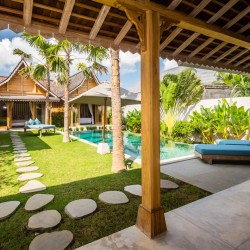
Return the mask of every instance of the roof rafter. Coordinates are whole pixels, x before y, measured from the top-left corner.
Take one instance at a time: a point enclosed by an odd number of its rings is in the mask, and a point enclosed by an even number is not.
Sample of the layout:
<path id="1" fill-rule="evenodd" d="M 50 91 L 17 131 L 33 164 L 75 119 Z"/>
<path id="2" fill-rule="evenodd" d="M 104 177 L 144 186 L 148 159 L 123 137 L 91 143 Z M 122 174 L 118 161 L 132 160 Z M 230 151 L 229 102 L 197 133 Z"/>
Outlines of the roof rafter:
<path id="1" fill-rule="evenodd" d="M 65 34 L 70 18 L 72 11 L 74 6 L 75 0 L 66 0 L 63 11 L 62 16 L 60 22 L 59 29 L 59 33 L 64 34 Z"/>
<path id="2" fill-rule="evenodd" d="M 222 43 L 213 49 L 203 57 L 202 56 L 201 61 L 204 61 L 210 57 L 225 46 L 227 43 L 226 42 L 222 42 Z"/>
<path id="3" fill-rule="evenodd" d="M 128 20 L 120 31 L 116 38 L 115 37 L 114 43 L 115 45 L 119 45 L 128 32 L 132 26 L 133 24 Z"/>
<path id="4" fill-rule="evenodd" d="M 243 55 L 249 51 L 249 49 L 245 49 L 243 50 L 234 56 L 229 60 L 225 63 L 227 65 L 231 63 Z"/>
<path id="5" fill-rule="evenodd" d="M 250 60 L 250 55 L 246 57 L 245 57 L 241 60 L 234 65 L 237 66 L 238 66 L 245 62 L 245 61 Z"/>
<path id="6" fill-rule="evenodd" d="M 33 4 L 33 0 L 24 0 L 23 9 L 23 22 L 24 26 L 30 26 L 31 24 L 32 16 Z"/>
<path id="7" fill-rule="evenodd" d="M 218 62 L 224 58 L 228 55 L 230 54 L 234 51 L 240 47 L 236 45 L 234 46 L 226 52 L 224 53 L 216 59 L 214 61 L 216 64 Z"/>

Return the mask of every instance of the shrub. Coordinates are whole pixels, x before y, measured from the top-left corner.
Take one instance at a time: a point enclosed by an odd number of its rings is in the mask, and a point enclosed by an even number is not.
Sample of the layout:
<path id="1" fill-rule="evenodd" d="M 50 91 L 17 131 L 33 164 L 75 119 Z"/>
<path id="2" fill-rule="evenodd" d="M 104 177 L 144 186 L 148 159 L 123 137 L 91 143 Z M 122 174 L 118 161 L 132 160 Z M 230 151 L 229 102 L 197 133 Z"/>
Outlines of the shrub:
<path id="1" fill-rule="evenodd" d="M 132 132 L 136 133 L 140 133 L 141 131 L 141 111 L 139 110 L 134 109 L 133 111 L 129 111 L 126 118 L 127 119 L 126 126 L 127 124 L 127 129 L 131 131 Z"/>
<path id="2" fill-rule="evenodd" d="M 52 113 L 52 124 L 56 126 L 57 127 L 63 127 L 64 125 L 64 114 L 63 112 L 59 112 L 57 113 Z"/>
<path id="3" fill-rule="evenodd" d="M 171 139 L 174 141 L 189 143 L 191 143 L 193 142 L 192 139 L 194 131 L 194 127 L 193 126 L 190 122 L 186 121 L 177 121 L 174 126 L 172 132 L 171 137 L 172 135 Z"/>
<path id="4" fill-rule="evenodd" d="M 168 128 L 165 122 L 163 121 L 161 121 L 160 124 L 160 135 L 161 139 L 166 140 L 168 137 Z"/>

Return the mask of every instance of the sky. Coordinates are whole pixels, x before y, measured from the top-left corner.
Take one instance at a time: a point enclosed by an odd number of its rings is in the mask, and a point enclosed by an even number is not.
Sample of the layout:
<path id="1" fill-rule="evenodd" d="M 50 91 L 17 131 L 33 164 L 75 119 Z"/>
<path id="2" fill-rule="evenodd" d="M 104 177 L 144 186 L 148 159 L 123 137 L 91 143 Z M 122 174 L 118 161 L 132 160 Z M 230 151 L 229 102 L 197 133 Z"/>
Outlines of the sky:
<path id="1" fill-rule="evenodd" d="M 18 48 L 24 51 L 33 55 L 33 57 L 40 59 L 40 57 L 36 50 L 20 37 L 21 33 L 17 34 L 9 29 L 0 30 L 0 76 L 8 76 L 20 60 L 20 57 L 12 53 L 13 49 Z M 139 53 L 133 54 L 129 52 L 125 52 L 120 51 L 120 70 L 121 86 L 134 92 L 140 92 L 140 63 L 141 59 Z M 170 61 L 166 59 L 164 60 L 160 59 L 160 72 L 177 66 L 177 64 L 174 60 Z M 107 60 L 102 63 L 109 68 L 109 72 L 106 76 L 106 74 L 98 75 L 99 81 L 111 81 L 110 72 L 110 60 Z M 74 59 L 71 69 L 71 75 L 77 72 L 76 66 L 80 61 L 84 61 L 84 59 L 78 59 L 85 57 L 78 54 L 74 54 L 75 61 Z M 34 59 L 34 64 L 39 61 Z M 53 41 L 53 37 L 51 40 Z"/>

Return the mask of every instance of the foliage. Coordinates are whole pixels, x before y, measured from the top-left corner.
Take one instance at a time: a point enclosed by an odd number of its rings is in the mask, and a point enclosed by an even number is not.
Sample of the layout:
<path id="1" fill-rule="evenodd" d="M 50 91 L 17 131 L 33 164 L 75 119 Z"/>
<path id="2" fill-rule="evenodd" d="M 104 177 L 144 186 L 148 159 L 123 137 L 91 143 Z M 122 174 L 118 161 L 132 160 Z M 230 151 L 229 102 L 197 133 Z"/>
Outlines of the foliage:
<path id="1" fill-rule="evenodd" d="M 131 131 L 132 132 L 136 133 L 140 133 L 141 131 L 141 111 L 139 110 L 134 109 L 133 111 L 129 111 L 126 118 L 127 120 L 127 129 Z"/>
<path id="2" fill-rule="evenodd" d="M 172 130 L 171 139 L 174 141 L 182 142 L 187 143 L 193 143 L 192 139 L 194 131 L 194 128 L 192 124 L 188 121 L 177 121 L 174 126 Z"/>
<path id="3" fill-rule="evenodd" d="M 55 127 L 63 127 L 64 123 L 64 113 L 62 112 L 58 112 L 56 113 L 52 113 L 52 124 L 55 125 L 57 126 Z"/>
<path id="4" fill-rule="evenodd" d="M 250 76 L 248 76 L 240 74 L 227 73 L 223 72 L 219 72 L 218 75 L 218 79 L 220 82 L 233 87 L 232 94 L 233 97 L 239 97 L 250 96 Z"/>
<path id="5" fill-rule="evenodd" d="M 168 137 L 168 128 L 165 122 L 164 121 L 160 121 L 160 135 L 161 139 L 166 140 Z"/>
<path id="6" fill-rule="evenodd" d="M 126 117 L 124 112 L 124 108 L 121 108 L 122 123 L 122 125 L 126 125 L 127 123 L 127 117 Z M 112 124 L 112 109 L 111 107 L 108 111 L 107 117 L 108 121 L 108 124 Z"/>
<path id="7" fill-rule="evenodd" d="M 196 103 L 201 99 L 204 89 L 199 78 L 195 74 L 195 69 L 189 68 L 175 75 L 173 74 L 166 74 L 163 79 L 160 85 L 160 92 L 161 100 L 163 104 L 166 111 L 171 108 L 174 107 L 176 102 L 179 102 L 183 108 Z"/>
<path id="8" fill-rule="evenodd" d="M 250 129 L 250 109 L 246 110 L 242 107 L 237 107 L 236 102 L 229 104 L 226 99 L 222 99 L 217 106 L 208 108 L 201 107 L 200 113 L 196 111 L 193 112 L 193 115 L 190 115 L 191 122 L 195 129 L 203 138 L 203 142 L 208 143 L 214 143 L 215 139 L 226 139 L 230 138 L 237 139 L 241 139 L 245 135 L 246 131 Z"/>

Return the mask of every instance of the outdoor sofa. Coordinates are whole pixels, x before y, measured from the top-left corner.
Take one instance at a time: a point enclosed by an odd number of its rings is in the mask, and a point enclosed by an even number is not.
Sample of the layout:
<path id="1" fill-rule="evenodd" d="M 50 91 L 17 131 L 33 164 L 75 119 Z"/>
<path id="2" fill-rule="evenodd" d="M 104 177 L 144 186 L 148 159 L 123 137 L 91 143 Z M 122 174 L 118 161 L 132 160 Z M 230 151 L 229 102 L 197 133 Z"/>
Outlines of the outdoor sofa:
<path id="1" fill-rule="evenodd" d="M 30 119 L 24 127 L 24 133 L 26 133 L 27 129 L 39 130 L 38 131 L 39 135 L 42 136 L 42 130 L 46 130 L 53 129 L 55 134 L 55 132 L 56 126 L 54 125 L 41 124 L 41 123 L 38 119 L 34 120 Z"/>
<path id="2" fill-rule="evenodd" d="M 212 164 L 214 160 L 215 161 L 225 160 L 240 161 L 250 161 L 250 141 L 246 140 L 219 140 L 214 144 L 201 144 L 195 145 L 195 155 L 202 159 L 210 164 Z"/>

